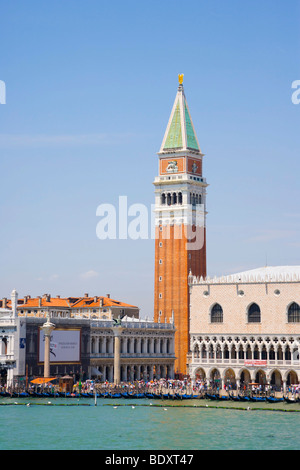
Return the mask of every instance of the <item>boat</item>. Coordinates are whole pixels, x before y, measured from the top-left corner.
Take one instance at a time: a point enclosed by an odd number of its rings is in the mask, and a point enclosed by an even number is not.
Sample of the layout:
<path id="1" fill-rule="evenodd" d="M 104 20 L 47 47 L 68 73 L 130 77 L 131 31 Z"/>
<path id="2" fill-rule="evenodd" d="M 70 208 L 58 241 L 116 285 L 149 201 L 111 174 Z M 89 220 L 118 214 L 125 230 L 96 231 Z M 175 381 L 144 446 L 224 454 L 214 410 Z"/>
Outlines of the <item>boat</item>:
<path id="1" fill-rule="evenodd" d="M 205 396 L 205 398 L 207 398 L 211 400 L 217 400 L 218 398 L 218 396 L 214 394 L 212 394 L 206 393 Z"/>
<path id="2" fill-rule="evenodd" d="M 218 398 L 218 400 L 225 401 L 229 400 L 230 398 L 229 396 L 225 395 L 219 395 Z"/>
<path id="3" fill-rule="evenodd" d="M 238 396 L 240 400 L 241 401 L 245 402 L 246 401 L 250 401 L 250 398 L 247 396 L 238 395 Z"/>
<path id="4" fill-rule="evenodd" d="M 80 397 L 86 398 L 90 398 L 90 394 L 85 392 L 81 392 L 80 395 Z"/>
<path id="5" fill-rule="evenodd" d="M 184 395 L 181 395 L 181 399 L 192 399 L 193 397 L 193 395 L 189 394 L 191 395 L 186 394 L 182 394 Z"/>
<path id="6" fill-rule="evenodd" d="M 266 397 L 257 397 L 251 396 L 250 399 L 250 401 L 255 402 L 264 402 L 266 401 Z"/>
<path id="7" fill-rule="evenodd" d="M 154 397 L 155 396 L 151 393 L 147 393 L 145 394 L 146 398 L 150 398 L 153 399 Z"/>
<path id="8" fill-rule="evenodd" d="M 178 395 L 174 393 L 173 394 L 169 394 L 169 398 L 173 400 L 176 400 L 180 399 L 180 395 L 176 396 Z"/>
<path id="9" fill-rule="evenodd" d="M 267 401 L 271 403 L 283 402 L 284 400 L 283 396 L 282 398 L 278 398 L 271 396 L 270 396 L 266 398 Z"/>
<path id="10" fill-rule="evenodd" d="M 122 394 L 120 393 L 110 393 L 109 396 L 111 398 L 121 398 L 122 396 Z"/>
<path id="11" fill-rule="evenodd" d="M 229 398 L 234 401 L 241 401 L 241 400 L 240 396 L 230 395 Z"/>
<path id="12" fill-rule="evenodd" d="M 290 403 L 294 404 L 292 403 L 297 403 L 298 400 L 296 398 L 292 398 L 284 397 L 284 400 L 287 402 L 285 403 Z"/>
<path id="13" fill-rule="evenodd" d="M 153 398 L 156 399 L 161 399 L 161 397 L 162 399 L 161 394 L 153 393 Z"/>

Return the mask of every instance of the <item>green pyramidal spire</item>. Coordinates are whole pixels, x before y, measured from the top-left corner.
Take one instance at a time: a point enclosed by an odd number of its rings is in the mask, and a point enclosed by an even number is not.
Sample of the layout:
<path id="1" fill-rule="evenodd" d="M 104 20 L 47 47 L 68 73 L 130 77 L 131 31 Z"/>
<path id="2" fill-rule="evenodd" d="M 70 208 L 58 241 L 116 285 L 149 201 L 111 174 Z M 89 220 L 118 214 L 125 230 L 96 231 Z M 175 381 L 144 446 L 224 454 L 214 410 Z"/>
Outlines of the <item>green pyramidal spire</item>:
<path id="1" fill-rule="evenodd" d="M 179 75 L 180 80 L 178 90 L 169 120 L 160 151 L 160 153 L 167 153 L 176 151 L 189 150 L 201 154 L 200 148 L 192 121 L 182 85 L 183 75 Z"/>

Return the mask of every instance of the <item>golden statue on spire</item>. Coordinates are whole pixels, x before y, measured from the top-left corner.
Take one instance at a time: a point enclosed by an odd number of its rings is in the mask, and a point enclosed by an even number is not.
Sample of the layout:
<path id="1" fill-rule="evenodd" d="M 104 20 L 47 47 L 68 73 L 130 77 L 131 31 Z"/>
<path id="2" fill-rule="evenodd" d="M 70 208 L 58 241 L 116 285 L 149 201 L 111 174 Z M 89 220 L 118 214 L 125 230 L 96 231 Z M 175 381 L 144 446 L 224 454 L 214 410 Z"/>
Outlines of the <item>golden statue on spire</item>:
<path id="1" fill-rule="evenodd" d="M 183 80 L 184 74 L 179 74 L 178 76 L 179 84 L 182 85 L 183 84 Z"/>

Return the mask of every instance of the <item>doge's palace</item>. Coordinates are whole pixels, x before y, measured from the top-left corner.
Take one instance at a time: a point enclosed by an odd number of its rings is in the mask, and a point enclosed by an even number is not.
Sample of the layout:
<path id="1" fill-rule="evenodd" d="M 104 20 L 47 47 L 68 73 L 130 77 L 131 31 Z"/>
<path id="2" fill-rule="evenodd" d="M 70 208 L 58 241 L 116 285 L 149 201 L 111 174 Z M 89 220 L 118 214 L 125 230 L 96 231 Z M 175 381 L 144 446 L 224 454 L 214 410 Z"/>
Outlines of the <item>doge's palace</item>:
<path id="1" fill-rule="evenodd" d="M 279 266 L 277 267 L 265 267 L 217 278 L 189 276 L 190 296 L 190 339 L 189 370 L 192 378 L 198 378 L 222 386 L 231 384 L 233 387 L 251 383 L 268 384 L 285 389 L 287 385 L 299 383 L 300 373 L 299 351 L 300 347 L 300 266 Z"/>

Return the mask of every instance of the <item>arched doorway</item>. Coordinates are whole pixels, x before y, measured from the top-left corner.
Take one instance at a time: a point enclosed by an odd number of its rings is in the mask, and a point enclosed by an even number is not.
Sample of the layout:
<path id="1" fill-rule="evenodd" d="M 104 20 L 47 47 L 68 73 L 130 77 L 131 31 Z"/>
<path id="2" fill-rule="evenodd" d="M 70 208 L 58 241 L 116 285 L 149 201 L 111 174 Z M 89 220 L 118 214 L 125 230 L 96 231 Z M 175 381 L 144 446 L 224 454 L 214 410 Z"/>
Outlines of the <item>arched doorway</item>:
<path id="1" fill-rule="evenodd" d="M 255 378 L 255 382 L 263 386 L 265 386 L 267 382 L 266 375 L 265 371 L 261 370 L 258 370 L 256 373 Z"/>
<path id="2" fill-rule="evenodd" d="M 236 389 L 236 378 L 233 369 L 230 368 L 226 370 L 224 376 L 224 386 L 225 386 L 227 390 L 234 389 Z"/>
<path id="3" fill-rule="evenodd" d="M 251 378 L 250 373 L 247 369 L 242 369 L 240 373 L 240 383 L 241 387 L 246 386 L 251 382 Z"/>
<path id="4" fill-rule="evenodd" d="M 297 373 L 293 370 L 292 370 L 288 372 L 287 376 L 286 383 L 288 386 L 298 384 L 298 377 Z"/>
<path id="5" fill-rule="evenodd" d="M 271 374 L 271 378 L 270 383 L 274 389 L 279 391 L 281 389 L 282 385 L 282 378 L 281 373 L 277 370 L 273 370 Z"/>
<path id="6" fill-rule="evenodd" d="M 200 368 L 197 368 L 194 374 L 196 380 L 205 381 L 206 377 L 206 373 L 205 373 L 204 369 Z"/>
<path id="7" fill-rule="evenodd" d="M 211 370 L 210 375 L 210 381 L 213 388 L 220 388 L 221 386 L 221 377 L 220 373 L 218 369 L 215 368 Z"/>

